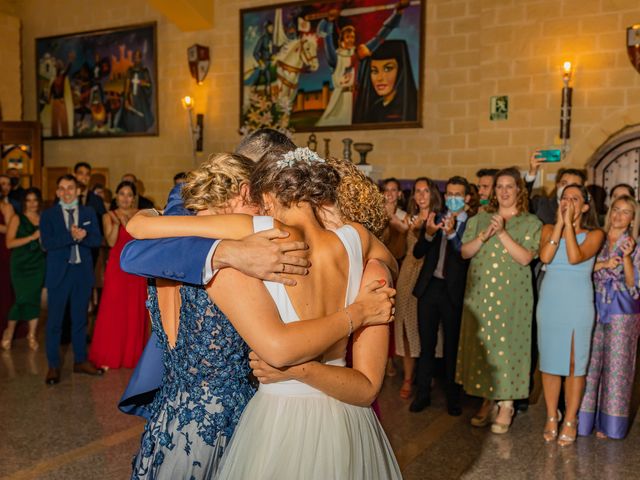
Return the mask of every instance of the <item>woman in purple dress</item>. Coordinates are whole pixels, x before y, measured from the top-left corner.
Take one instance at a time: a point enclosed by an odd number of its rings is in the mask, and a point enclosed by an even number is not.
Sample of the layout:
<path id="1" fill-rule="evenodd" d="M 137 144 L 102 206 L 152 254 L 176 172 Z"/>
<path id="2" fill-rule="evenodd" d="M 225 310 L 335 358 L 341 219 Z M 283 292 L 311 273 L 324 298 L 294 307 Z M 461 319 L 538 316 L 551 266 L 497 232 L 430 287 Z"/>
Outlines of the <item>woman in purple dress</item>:
<path id="1" fill-rule="evenodd" d="M 633 386 L 638 340 L 640 333 L 640 250 L 636 244 L 640 219 L 640 207 L 636 199 L 623 194 L 614 201 L 607 214 L 605 226 L 607 233 L 606 241 L 597 258 L 593 275 L 596 295 L 597 322 L 593 338 L 585 391 L 579 414 L 579 435 L 589 436 L 595 428 L 598 438 L 625 438 L 629 424 L 629 410 Z"/>

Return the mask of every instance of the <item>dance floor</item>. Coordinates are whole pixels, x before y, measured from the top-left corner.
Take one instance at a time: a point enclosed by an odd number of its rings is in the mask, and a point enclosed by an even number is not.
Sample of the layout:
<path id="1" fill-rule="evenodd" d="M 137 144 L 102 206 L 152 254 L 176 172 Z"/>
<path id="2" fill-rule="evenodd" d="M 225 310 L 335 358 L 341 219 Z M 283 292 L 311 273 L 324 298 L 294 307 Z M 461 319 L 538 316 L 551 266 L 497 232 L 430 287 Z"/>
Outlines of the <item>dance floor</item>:
<path id="1" fill-rule="evenodd" d="M 142 420 L 119 413 L 116 403 L 128 380 L 131 370 L 110 371 L 101 379 L 71 373 L 72 351 L 66 351 L 66 361 L 61 383 L 52 388 L 42 382 L 47 369 L 44 351 L 30 352 L 23 338 L 15 342 L 13 350 L 0 354 L 0 418 L 3 432 L 0 444 L 0 479 L 128 479 L 132 457 L 136 451 L 143 425 Z M 397 393 L 401 382 L 399 377 L 387 378 L 380 399 L 383 421 L 406 480 L 468 479 L 637 479 L 640 471 L 640 421 L 637 416 L 627 439 L 620 441 L 579 438 L 575 446 L 565 448 L 543 444 L 542 433 L 545 415 L 541 397 L 526 413 L 518 415 L 510 432 L 502 436 L 493 435 L 488 429 L 473 429 L 468 422 L 478 405 L 478 399 L 466 399 L 462 417 L 450 417 L 445 413 L 443 397 L 435 389 L 433 406 L 418 414 L 408 413 L 408 401 L 400 399 Z M 640 390 L 637 384 L 633 402 L 637 406 Z"/>

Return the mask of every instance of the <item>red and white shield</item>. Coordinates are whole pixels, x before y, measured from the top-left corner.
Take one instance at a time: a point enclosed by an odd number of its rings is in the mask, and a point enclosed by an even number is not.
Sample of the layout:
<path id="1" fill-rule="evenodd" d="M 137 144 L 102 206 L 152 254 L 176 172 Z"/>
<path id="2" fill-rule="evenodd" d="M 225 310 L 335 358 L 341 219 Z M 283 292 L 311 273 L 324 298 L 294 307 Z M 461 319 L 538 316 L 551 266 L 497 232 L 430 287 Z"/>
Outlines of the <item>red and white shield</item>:
<path id="1" fill-rule="evenodd" d="M 632 64 L 636 70 L 640 73 L 640 23 L 632 26 L 627 29 L 627 50 L 629 58 Z"/>
<path id="2" fill-rule="evenodd" d="M 210 60 L 209 47 L 195 44 L 188 48 L 188 56 L 189 66 L 192 77 L 196 80 L 198 84 L 202 84 L 203 81 L 208 73 Z"/>

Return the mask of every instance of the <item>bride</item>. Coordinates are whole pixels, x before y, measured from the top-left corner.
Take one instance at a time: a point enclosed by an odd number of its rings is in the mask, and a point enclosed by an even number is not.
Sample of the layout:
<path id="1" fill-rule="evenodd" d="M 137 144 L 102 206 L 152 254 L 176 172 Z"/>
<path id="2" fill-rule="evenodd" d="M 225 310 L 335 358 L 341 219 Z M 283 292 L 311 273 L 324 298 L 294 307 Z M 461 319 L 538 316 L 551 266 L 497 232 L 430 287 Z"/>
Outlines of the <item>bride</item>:
<path id="1" fill-rule="evenodd" d="M 235 270 L 223 269 L 208 288 L 209 293 L 249 345 L 262 360 L 276 367 L 288 365 L 294 359 L 314 360 L 317 356 L 306 354 L 313 339 L 309 338 L 283 351 L 264 323 L 255 320 L 276 317 L 293 327 L 300 318 L 319 318 L 345 311 L 349 335 L 356 327 L 347 308 L 352 304 L 363 280 L 363 251 L 368 251 L 371 236 L 361 225 L 345 225 L 332 232 L 324 229 L 315 214 L 324 207 L 335 203 L 339 177 L 335 169 L 307 149 L 297 149 L 278 158 L 266 158 L 259 162 L 251 176 L 251 197 L 264 211 L 274 217 L 225 216 L 149 218 L 143 230 L 147 239 L 162 236 L 218 236 L 221 223 L 237 237 L 275 226 L 289 232 L 292 238 L 309 244 L 310 274 L 300 279 L 294 288 L 250 278 Z M 388 326 L 365 328 L 354 335 L 353 368 L 345 368 L 346 335 L 320 356 L 322 371 L 310 367 L 308 385 L 294 380 L 261 386 L 243 413 L 219 472 L 219 478 L 315 478 L 374 479 L 401 478 L 398 466 L 388 441 L 369 405 L 376 396 L 382 384 L 388 335 Z M 140 236 L 133 221 L 129 223 L 133 236 Z M 377 278 L 389 274 L 378 267 Z"/>

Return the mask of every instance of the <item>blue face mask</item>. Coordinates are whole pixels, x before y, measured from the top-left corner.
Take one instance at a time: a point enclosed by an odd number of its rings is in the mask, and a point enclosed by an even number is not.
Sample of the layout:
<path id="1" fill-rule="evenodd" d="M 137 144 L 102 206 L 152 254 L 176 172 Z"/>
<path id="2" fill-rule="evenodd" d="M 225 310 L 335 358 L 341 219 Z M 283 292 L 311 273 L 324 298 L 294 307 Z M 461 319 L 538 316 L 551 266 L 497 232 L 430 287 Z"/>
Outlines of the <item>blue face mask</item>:
<path id="1" fill-rule="evenodd" d="M 59 202 L 63 209 L 68 209 L 77 208 L 79 203 L 77 197 L 75 200 L 69 203 L 65 203 L 61 198 L 59 201 Z"/>
<path id="2" fill-rule="evenodd" d="M 464 198 L 457 196 L 452 196 L 446 198 L 445 204 L 448 210 L 454 213 L 456 213 L 463 209 L 465 205 Z"/>

